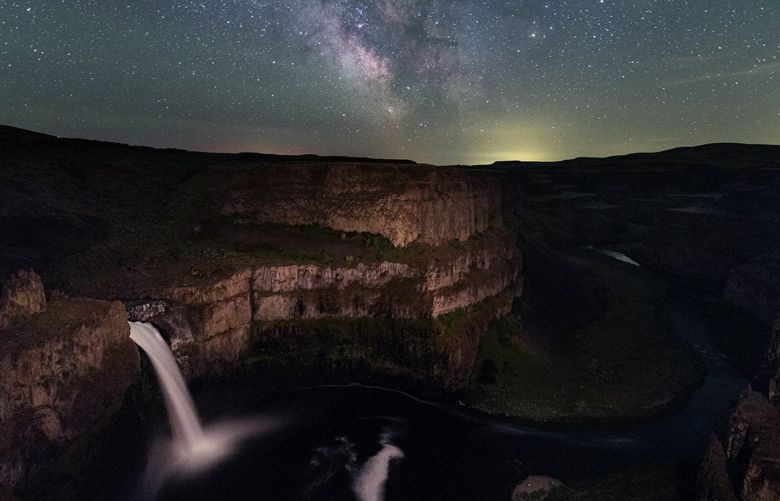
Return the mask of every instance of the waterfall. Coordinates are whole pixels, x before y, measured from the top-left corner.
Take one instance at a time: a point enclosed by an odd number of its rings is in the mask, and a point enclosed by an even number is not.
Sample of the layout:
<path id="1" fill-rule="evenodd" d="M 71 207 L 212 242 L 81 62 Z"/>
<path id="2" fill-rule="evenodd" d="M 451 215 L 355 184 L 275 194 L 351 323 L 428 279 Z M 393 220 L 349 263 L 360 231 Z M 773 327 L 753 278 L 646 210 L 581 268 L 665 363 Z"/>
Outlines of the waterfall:
<path id="1" fill-rule="evenodd" d="M 143 498 L 154 498 L 157 490 L 170 476 L 196 475 L 230 457 L 244 440 L 257 438 L 280 428 L 280 419 L 267 415 L 248 418 L 224 420 L 202 426 L 192 399 L 172 352 L 156 328 L 150 324 L 141 322 L 129 322 L 131 340 L 141 347 L 151 361 L 163 395 L 173 436 L 170 440 L 166 439 L 158 442 L 151 450 L 142 488 L 144 492 Z"/>
<path id="2" fill-rule="evenodd" d="M 205 436 L 192 399 L 180 370 L 170 349 L 156 328 L 150 324 L 139 322 L 129 322 L 131 331 L 130 338 L 145 351 L 152 364 L 162 391 L 174 439 L 179 448 L 185 451 L 194 451 L 203 443 Z"/>

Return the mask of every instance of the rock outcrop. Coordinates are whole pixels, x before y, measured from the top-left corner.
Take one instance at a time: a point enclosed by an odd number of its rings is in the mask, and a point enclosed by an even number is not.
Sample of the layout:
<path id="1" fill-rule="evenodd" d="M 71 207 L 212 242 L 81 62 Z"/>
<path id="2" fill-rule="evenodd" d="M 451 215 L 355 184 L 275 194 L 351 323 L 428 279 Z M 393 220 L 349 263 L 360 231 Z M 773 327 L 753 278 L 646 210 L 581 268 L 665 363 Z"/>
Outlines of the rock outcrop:
<path id="1" fill-rule="evenodd" d="M 697 483 L 698 498 L 702 501 L 737 501 L 729 475 L 728 464 L 728 459 L 721 443 L 717 437 L 713 437 L 705 455 L 705 459 L 698 476 Z"/>
<path id="2" fill-rule="evenodd" d="M 381 234 L 395 245 L 403 247 L 415 242 L 440 246 L 452 240 L 466 241 L 468 237 L 502 225 L 502 208 L 497 186 L 488 179 L 463 175 L 455 169 L 418 166 L 412 172 L 407 166 L 387 165 L 329 164 L 298 166 L 291 177 L 289 167 L 242 173 L 230 178 L 231 190 L 223 190 L 224 179 L 214 178 L 214 185 L 222 204 L 222 213 L 231 217 L 245 218 L 260 223 L 276 223 L 290 225 L 321 225 L 338 231 Z"/>
<path id="3" fill-rule="evenodd" d="M 745 264 L 735 268 L 730 271 L 723 295 L 725 300 L 744 308 L 769 324 L 780 315 L 780 253 L 769 253 L 755 257 Z"/>
<path id="4" fill-rule="evenodd" d="M 549 499 L 553 491 L 561 488 L 565 485 L 560 481 L 554 478 L 545 476 L 529 476 L 516 486 L 512 494 L 512 501 L 527 501 L 534 500 L 543 501 Z"/>
<path id="5" fill-rule="evenodd" d="M 767 396 L 771 404 L 780 410 L 780 317 L 775 322 L 773 328 L 773 334 L 765 358 L 765 362 L 759 373 L 766 378 L 766 385 L 765 385 Z"/>
<path id="6" fill-rule="evenodd" d="M 730 420 L 728 429 L 723 440 L 714 437 L 699 474 L 698 485 L 699 500 L 738 500 L 747 501 L 780 499 L 780 429 L 780 327 L 780 318 L 774 324 L 774 332 L 760 368 L 751 383 L 751 388 L 742 394 Z"/>
<path id="7" fill-rule="evenodd" d="M 0 466 L 0 479 L 6 486 L 28 477 L 39 458 L 54 457 L 89 430 L 96 430 L 138 374 L 138 351 L 128 338 L 127 319 L 149 321 L 161 329 L 188 378 L 221 374 L 258 359 L 263 367 L 294 372 L 309 363 L 328 370 L 397 376 L 425 384 L 455 386 L 470 375 L 480 337 L 492 319 L 508 313 L 522 288 L 522 258 L 516 244 L 518 226 L 506 209 L 500 181 L 488 173 L 413 164 L 344 159 L 291 158 L 259 155 L 213 155 L 33 136 L 0 136 L 3 172 L 0 187 L 0 281 L 32 262 L 44 280 L 21 272 L 12 276 L 0 301 L 0 354 L 4 378 L 0 385 L 0 450 L 6 458 Z M 43 286 L 64 293 L 46 303 Z"/>
<path id="8" fill-rule="evenodd" d="M 358 263 L 352 266 L 329 266 L 314 264 L 295 264 L 250 268 L 198 280 L 197 284 L 174 286 L 155 291 L 153 300 L 132 303 L 129 313 L 132 319 L 154 322 L 168 336 L 173 350 L 187 375 L 191 377 L 221 370 L 235 363 L 252 346 L 254 330 L 264 330 L 280 322 L 333 321 L 374 318 L 390 321 L 435 318 L 454 311 L 467 308 L 510 291 L 512 297 L 522 291 L 520 254 L 508 232 L 485 235 L 484 241 L 449 249 L 450 257 L 423 267 L 394 262 Z M 476 355 L 476 343 L 467 356 L 459 356 L 457 373 Z"/>
<path id="9" fill-rule="evenodd" d="M 43 285 L 39 276 L 32 271 L 19 270 L 10 277 L 3 285 L 0 295 L 0 328 L 4 327 L 15 318 L 22 316 L 33 315 L 42 312 L 46 307 L 46 298 Z"/>
<path id="10" fill-rule="evenodd" d="M 55 297 L 42 312 L 40 280 L 30 271 L 17 274 L 6 287 L 7 297 L 25 299 L 20 302 L 27 307 L 28 315 L 16 314 L 0 331 L 0 474 L 0 486 L 10 489 L 18 482 L 46 466 L 65 448 L 96 430 L 121 402 L 127 389 L 137 378 L 139 367 L 138 352 L 130 339 L 125 309 L 120 302 Z"/>
<path id="11" fill-rule="evenodd" d="M 777 457 L 780 450 L 780 411 L 770 404 L 764 395 L 754 391 L 746 391 L 742 396 L 730 420 L 725 447 L 714 437 L 699 476 L 699 500 L 720 500 L 739 499 L 745 501 L 766 501 L 780 499 L 780 462 Z"/>

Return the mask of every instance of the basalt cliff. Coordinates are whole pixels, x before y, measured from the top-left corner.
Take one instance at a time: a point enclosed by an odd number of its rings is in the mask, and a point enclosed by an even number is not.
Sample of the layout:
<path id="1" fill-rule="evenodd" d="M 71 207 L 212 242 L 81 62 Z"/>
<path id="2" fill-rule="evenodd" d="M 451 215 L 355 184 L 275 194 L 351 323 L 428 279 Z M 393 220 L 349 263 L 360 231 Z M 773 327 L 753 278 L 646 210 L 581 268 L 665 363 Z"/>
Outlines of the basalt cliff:
<path id="1" fill-rule="evenodd" d="M 720 391 L 727 392 L 724 382 L 736 375 L 744 389 L 723 410 L 712 407 L 706 412 L 724 414 L 716 422 L 699 472 L 695 490 L 690 487 L 680 499 L 721 500 L 780 500 L 780 330 L 780 261 L 777 250 L 780 233 L 780 147 L 719 144 L 650 154 L 636 154 L 605 159 L 583 158 L 552 164 L 506 163 L 493 166 L 516 176 L 517 198 L 523 205 L 521 212 L 526 263 L 526 292 L 523 304 L 526 329 L 549 332 L 566 331 L 565 322 L 553 319 L 549 309 L 555 281 L 569 279 L 569 291 L 554 303 L 558 309 L 570 304 L 570 322 L 577 323 L 595 306 L 587 298 L 599 298 L 599 284 L 593 285 L 595 267 L 583 264 L 597 254 L 627 257 L 633 262 L 624 269 L 648 269 L 661 278 L 667 291 L 657 309 L 671 315 L 681 299 L 687 310 L 674 321 L 683 338 L 698 330 L 708 335 L 692 339 L 710 374 L 726 369 L 731 376 L 719 380 Z M 701 317 L 699 328 L 689 320 Z M 635 306 L 630 316 L 640 318 Z"/>
<path id="2" fill-rule="evenodd" d="M 320 374 L 362 374 L 398 378 L 440 388 L 456 388 L 468 378 L 475 362 L 479 340 L 491 320 L 508 314 L 522 290 L 522 258 L 517 242 L 519 227 L 498 181 L 491 175 L 403 162 L 305 157 L 203 154 L 55 138 L 7 128 L 0 130 L 0 281 L 4 286 L 0 312 L 0 361 L 4 374 L 0 390 L 0 484 L 9 489 L 45 468 L 43 459 L 65 454 L 85 431 L 99 427 L 139 376 L 139 354 L 128 338 L 127 319 L 152 322 L 163 332 L 188 378 L 211 377 L 248 369 L 278 376 L 316 371 Z"/>
<path id="3" fill-rule="evenodd" d="M 186 152 L 59 138 L 0 126 L 0 468 L 0 492 L 38 500 L 78 492 L 79 472 L 61 468 L 84 464 L 102 430 L 132 428 L 160 403 L 146 360 L 130 340 L 127 319 L 154 323 L 169 343 L 186 377 L 195 386 L 220 388 L 228 379 L 271 390 L 327 382 L 378 382 L 435 395 L 483 412 L 540 421 L 633 423 L 637 427 L 668 423 L 679 444 L 654 444 L 663 465 L 643 465 L 594 482 L 549 485 L 572 495 L 609 490 L 615 499 L 776 499 L 780 386 L 780 264 L 776 248 L 780 225 L 780 167 L 777 146 L 716 145 L 602 159 L 580 159 L 550 164 L 506 163 L 471 168 L 427 166 L 407 161 Z"/>

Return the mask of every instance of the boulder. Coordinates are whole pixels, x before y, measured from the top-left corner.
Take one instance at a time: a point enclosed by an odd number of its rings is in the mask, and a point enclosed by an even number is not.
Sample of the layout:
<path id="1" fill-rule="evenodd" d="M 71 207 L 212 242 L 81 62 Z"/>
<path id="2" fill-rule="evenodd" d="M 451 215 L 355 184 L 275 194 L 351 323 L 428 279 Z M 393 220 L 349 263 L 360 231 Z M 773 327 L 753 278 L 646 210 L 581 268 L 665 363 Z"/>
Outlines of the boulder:
<path id="1" fill-rule="evenodd" d="M 17 317 L 38 314 L 46 309 L 46 298 L 41 278 L 32 270 L 19 270 L 10 277 L 3 285 L 0 295 L 0 327 L 5 326 Z"/>
<path id="2" fill-rule="evenodd" d="M 562 482 L 554 478 L 546 476 L 529 476 L 516 486 L 512 494 L 512 501 L 522 501 L 531 500 L 542 501 L 546 500 L 553 491 L 564 486 Z"/>

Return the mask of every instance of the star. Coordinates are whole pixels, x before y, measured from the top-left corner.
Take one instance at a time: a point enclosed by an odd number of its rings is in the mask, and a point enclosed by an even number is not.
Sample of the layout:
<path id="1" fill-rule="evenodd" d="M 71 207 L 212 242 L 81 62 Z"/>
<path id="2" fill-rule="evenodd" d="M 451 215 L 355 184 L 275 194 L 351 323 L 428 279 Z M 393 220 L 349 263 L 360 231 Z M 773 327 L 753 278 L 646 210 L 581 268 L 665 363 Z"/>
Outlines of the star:
<path id="1" fill-rule="evenodd" d="M 581 1 L 351 0 L 237 0 L 230 2 L 189 1 L 160 3 L 152 10 L 131 2 L 16 0 L 0 3 L 0 67 L 6 68 L 0 87 L 0 122 L 60 135 L 211 151 L 309 152 L 313 153 L 383 157 L 404 156 L 431 163 L 476 163 L 518 158 L 535 160 L 604 155 L 719 141 L 776 143 L 780 135 L 778 84 L 780 44 L 780 8 L 775 0 L 710 1 L 705 9 L 690 2 L 648 0 L 622 2 Z"/>

